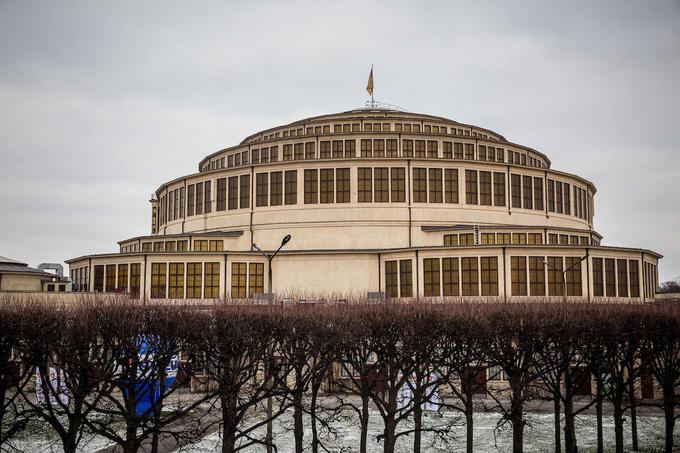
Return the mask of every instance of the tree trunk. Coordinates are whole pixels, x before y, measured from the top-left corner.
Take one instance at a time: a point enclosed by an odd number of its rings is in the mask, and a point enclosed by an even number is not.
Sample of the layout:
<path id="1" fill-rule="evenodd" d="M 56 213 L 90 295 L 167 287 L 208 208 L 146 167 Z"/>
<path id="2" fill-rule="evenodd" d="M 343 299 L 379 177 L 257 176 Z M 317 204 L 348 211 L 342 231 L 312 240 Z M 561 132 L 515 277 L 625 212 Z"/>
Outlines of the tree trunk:
<path id="1" fill-rule="evenodd" d="M 632 436 L 632 447 L 633 451 L 639 451 L 638 435 L 637 428 L 637 421 L 636 404 L 635 391 L 634 380 L 629 378 L 628 389 L 630 404 L 631 430 Z"/>
<path id="2" fill-rule="evenodd" d="M 294 411 L 293 415 L 294 423 L 295 452 L 298 453 L 303 453 L 304 446 L 303 445 L 304 430 L 303 423 L 302 396 L 303 398 L 302 391 L 296 390 L 294 396 Z"/>
<path id="3" fill-rule="evenodd" d="M 361 418 L 360 422 L 361 426 L 360 443 L 360 453 L 367 453 L 367 433 L 368 429 L 369 409 L 369 400 L 367 395 L 362 395 L 362 403 Z"/>
<path id="4" fill-rule="evenodd" d="M 612 400 L 613 410 L 614 423 L 615 437 L 615 453 L 623 453 L 623 408 L 622 399 L 618 396 Z M 618 388 L 616 391 L 619 392 Z"/>
<path id="5" fill-rule="evenodd" d="M 596 414 L 597 436 L 597 453 L 604 453 L 603 432 L 603 411 L 602 380 L 599 375 L 596 379 Z"/>
<path id="6" fill-rule="evenodd" d="M 415 403 L 414 412 L 414 438 L 413 453 L 420 453 L 421 451 L 422 415 L 423 412 L 422 407 L 422 400 L 421 395 L 416 395 L 414 391 L 414 405 Z"/>
<path id="7" fill-rule="evenodd" d="M 515 383 L 511 383 L 512 392 L 511 401 L 511 414 L 510 419 L 512 426 L 513 438 L 512 442 L 513 446 L 513 453 L 523 453 L 523 433 L 525 422 L 523 418 L 523 397 L 521 387 Z"/>
<path id="8" fill-rule="evenodd" d="M 318 453 L 319 449 L 319 443 L 317 424 L 316 416 L 317 400 L 319 390 L 321 384 L 321 380 L 312 384 L 312 391 L 310 405 L 311 428 L 312 434 L 312 453 Z"/>
<path id="9" fill-rule="evenodd" d="M 466 453 L 474 453 L 474 424 L 473 417 L 474 413 L 473 400 L 473 396 L 471 392 L 466 393 L 465 406 L 466 428 Z"/>
<path id="10" fill-rule="evenodd" d="M 555 453 L 561 453 L 561 436 L 560 405 L 560 394 L 553 395 L 554 411 L 554 435 Z M 565 428 L 566 431 L 566 425 Z"/>
<path id="11" fill-rule="evenodd" d="M 673 437 L 675 418 L 674 408 L 675 404 L 674 385 L 672 379 L 670 384 L 664 383 L 662 390 L 663 390 L 663 405 L 665 421 L 665 453 L 672 453 L 674 440 Z"/>
<path id="12" fill-rule="evenodd" d="M 230 393 L 220 395 L 222 410 L 222 453 L 233 453 L 235 450 L 237 425 L 236 406 L 237 396 Z"/>
<path id="13" fill-rule="evenodd" d="M 566 364 L 564 376 L 564 408 L 565 424 L 564 428 L 565 436 L 565 449 L 566 453 L 577 453 L 577 441 L 575 433 L 575 426 L 573 400 L 574 380 L 571 368 L 569 364 Z"/>
<path id="14" fill-rule="evenodd" d="M 384 446 L 383 453 L 394 453 L 395 450 L 396 440 L 395 432 L 396 428 L 396 423 L 393 416 L 385 420 L 384 433 Z"/>

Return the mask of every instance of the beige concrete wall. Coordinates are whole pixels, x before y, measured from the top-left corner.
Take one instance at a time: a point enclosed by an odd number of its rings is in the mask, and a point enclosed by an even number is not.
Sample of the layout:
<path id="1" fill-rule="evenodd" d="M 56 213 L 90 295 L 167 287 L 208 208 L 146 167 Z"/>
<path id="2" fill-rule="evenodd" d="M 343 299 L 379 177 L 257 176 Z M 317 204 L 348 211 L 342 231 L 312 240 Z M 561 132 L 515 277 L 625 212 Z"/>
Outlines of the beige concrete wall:
<path id="1" fill-rule="evenodd" d="M 2 274 L 0 277 L 0 291 L 42 291 L 42 280 L 44 277 L 35 275 L 15 274 Z"/>

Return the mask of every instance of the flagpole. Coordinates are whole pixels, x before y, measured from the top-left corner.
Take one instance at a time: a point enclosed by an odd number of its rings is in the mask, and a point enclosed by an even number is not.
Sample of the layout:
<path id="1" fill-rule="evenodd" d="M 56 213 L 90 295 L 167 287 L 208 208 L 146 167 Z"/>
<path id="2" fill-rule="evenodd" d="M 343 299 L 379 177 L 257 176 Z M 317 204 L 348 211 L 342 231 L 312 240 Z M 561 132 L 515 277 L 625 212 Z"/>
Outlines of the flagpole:
<path id="1" fill-rule="evenodd" d="M 374 101 L 374 97 L 373 93 L 374 89 L 372 86 L 371 93 L 371 107 L 373 108 L 375 105 Z M 371 76 L 373 73 L 373 65 L 372 63 L 371 70 Z"/>

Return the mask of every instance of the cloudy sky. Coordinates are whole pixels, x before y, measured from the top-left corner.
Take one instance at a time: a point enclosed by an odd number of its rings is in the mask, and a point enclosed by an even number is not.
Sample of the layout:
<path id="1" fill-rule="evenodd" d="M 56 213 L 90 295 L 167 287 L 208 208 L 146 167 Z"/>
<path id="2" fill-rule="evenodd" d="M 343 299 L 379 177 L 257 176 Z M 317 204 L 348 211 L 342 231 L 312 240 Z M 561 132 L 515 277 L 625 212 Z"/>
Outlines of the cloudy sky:
<path id="1" fill-rule="evenodd" d="M 41 2 L 0 0 L 0 254 L 30 263 L 55 262 L 89 253 L 117 251 L 116 241 L 150 232 L 149 195 L 164 181 L 196 171 L 198 160 L 211 152 L 235 144 L 252 132 L 313 115 L 342 111 L 362 106 L 366 99 L 365 84 L 370 65 L 375 64 L 376 98 L 416 112 L 438 115 L 496 130 L 512 141 L 533 147 L 549 155 L 555 168 L 583 176 L 597 184 L 595 228 L 605 236 L 604 244 L 648 248 L 665 255 L 660 268 L 661 281 L 680 276 L 680 1 L 523 2 L 385 1 L 233 2 Z"/>

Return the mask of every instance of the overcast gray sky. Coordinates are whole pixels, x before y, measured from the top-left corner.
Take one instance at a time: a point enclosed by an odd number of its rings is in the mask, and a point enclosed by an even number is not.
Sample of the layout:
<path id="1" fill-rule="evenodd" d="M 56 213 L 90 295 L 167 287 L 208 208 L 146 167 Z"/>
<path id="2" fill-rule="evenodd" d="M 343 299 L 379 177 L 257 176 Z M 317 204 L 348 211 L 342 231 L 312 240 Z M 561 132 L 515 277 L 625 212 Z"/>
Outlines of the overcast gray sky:
<path id="1" fill-rule="evenodd" d="M 314 115 L 361 107 L 366 99 L 365 84 L 371 63 L 375 65 L 375 98 L 416 112 L 433 114 L 495 130 L 512 141 L 539 149 L 550 157 L 554 168 L 583 176 L 597 184 L 595 226 L 608 245 L 649 248 L 665 255 L 660 267 L 661 281 L 680 277 L 680 89 L 680 5 L 679 1 L 459 2 L 346 1 L 272 2 L 50 2 L 0 1 L 0 254 L 31 263 L 60 261 L 88 253 L 117 251 L 116 241 L 150 232 L 149 195 L 164 181 L 196 171 L 199 159 L 212 152 L 237 143 L 249 133 Z"/>

